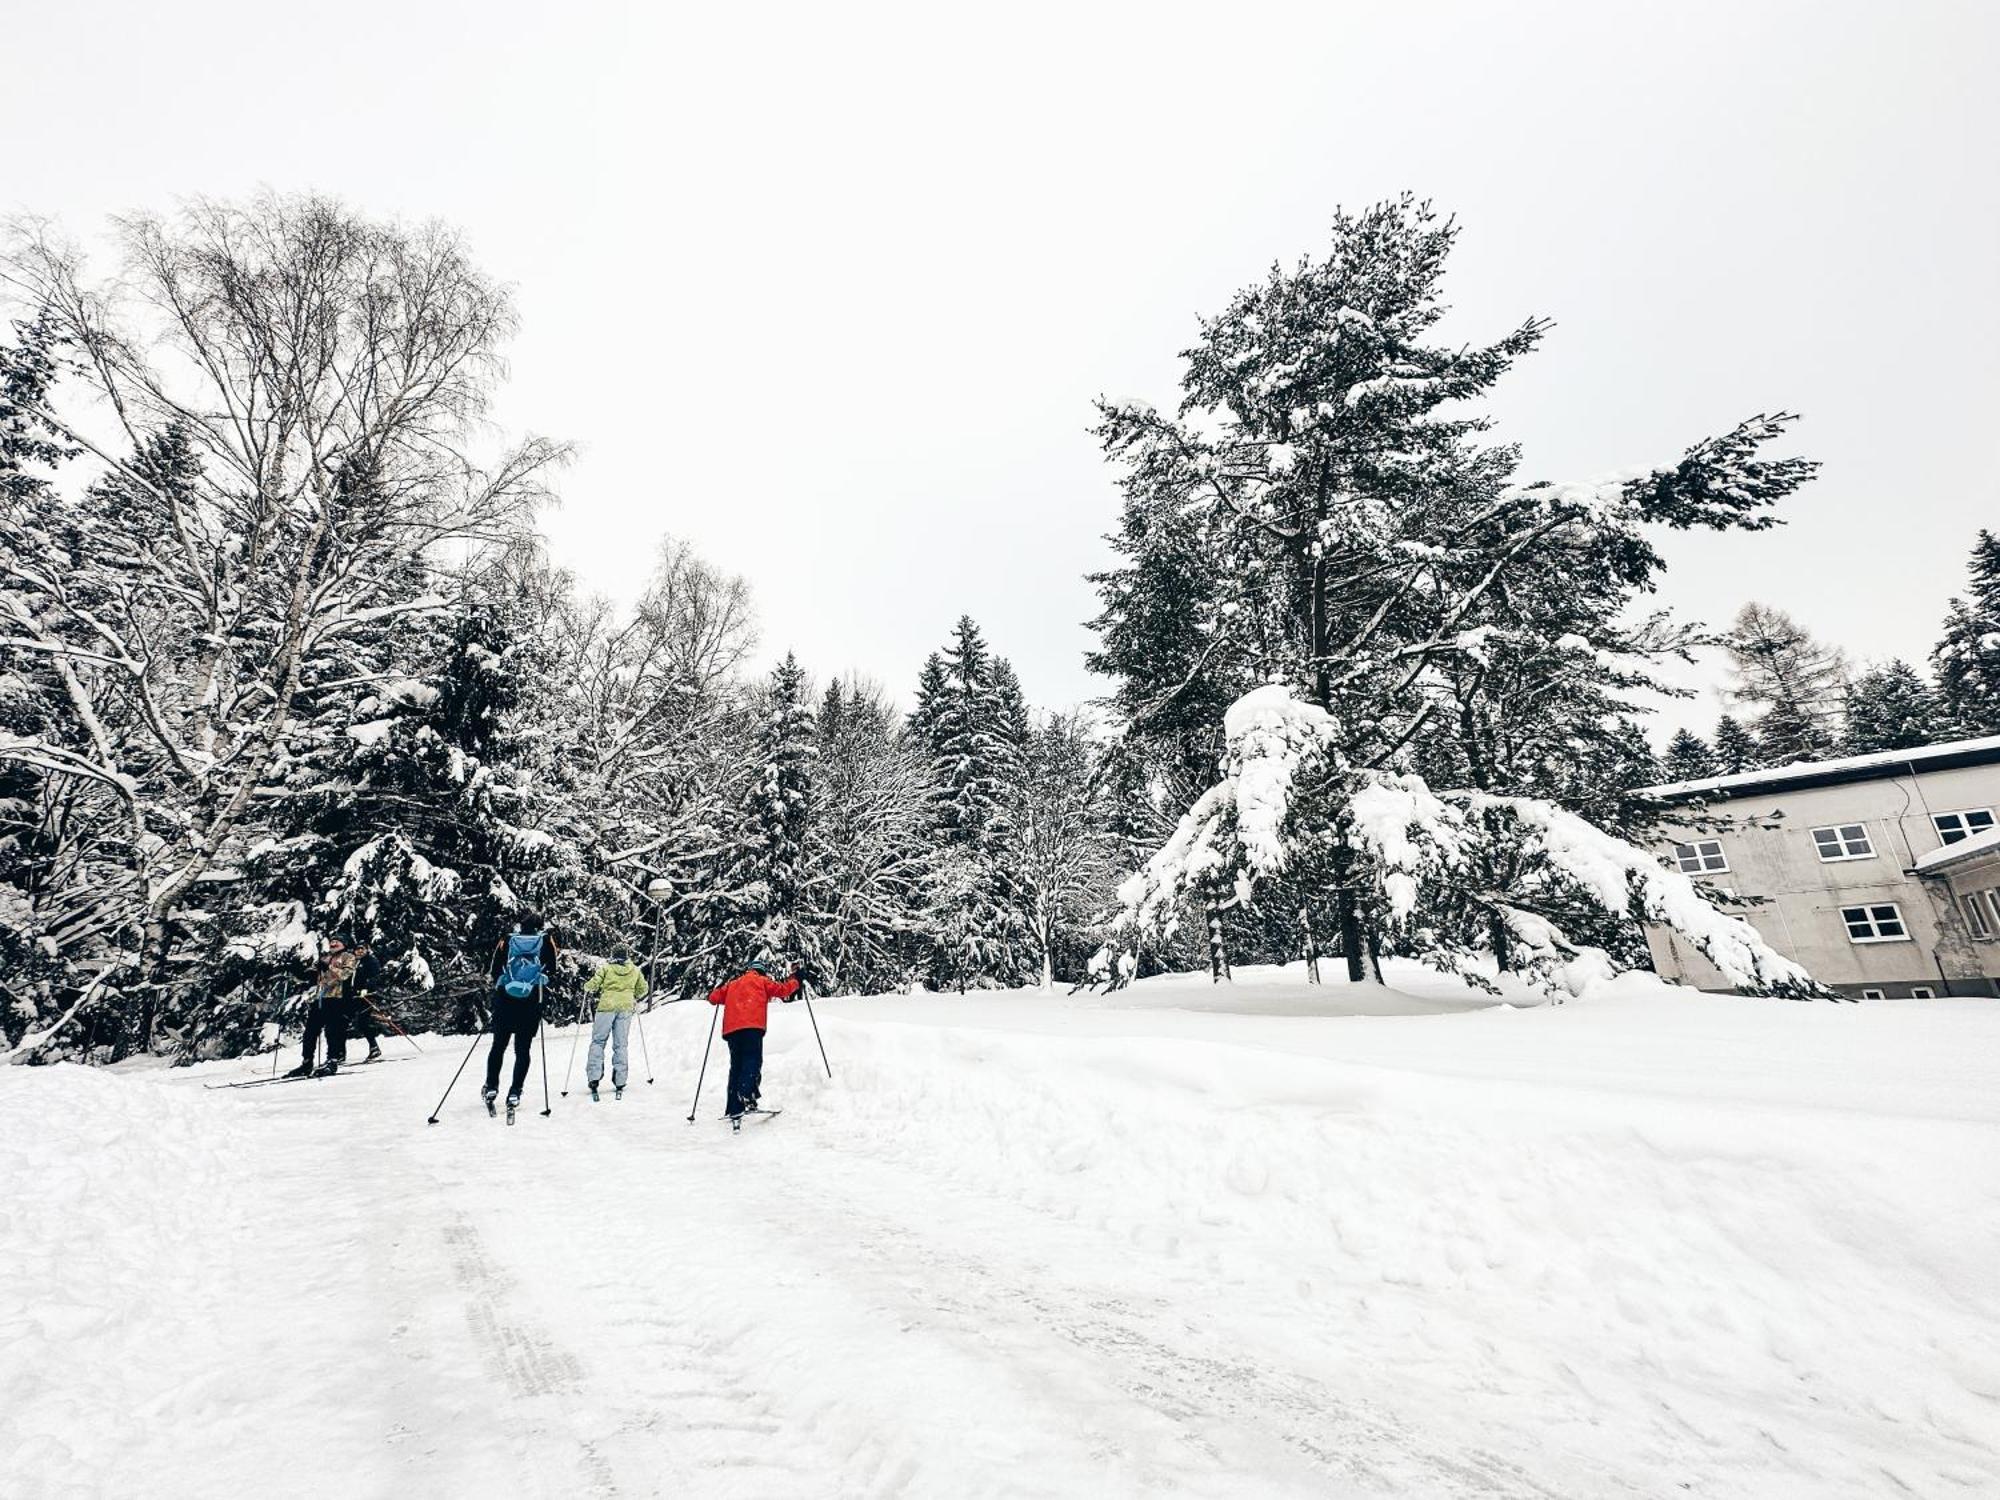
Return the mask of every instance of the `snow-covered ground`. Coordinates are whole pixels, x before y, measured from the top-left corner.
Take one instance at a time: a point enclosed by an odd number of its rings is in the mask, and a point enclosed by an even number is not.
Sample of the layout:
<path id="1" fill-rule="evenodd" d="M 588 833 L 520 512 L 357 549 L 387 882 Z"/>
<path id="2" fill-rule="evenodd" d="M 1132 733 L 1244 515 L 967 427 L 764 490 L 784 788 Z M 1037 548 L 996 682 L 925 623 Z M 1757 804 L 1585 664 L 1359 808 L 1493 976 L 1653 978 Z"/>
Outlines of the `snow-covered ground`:
<path id="1" fill-rule="evenodd" d="M 424 1058 L 321 1082 L 224 1092 L 199 1087 L 265 1066 L 246 1061 L 181 1071 L 0 1068 L 0 1489 L 10 1496 L 1302 1496 L 1976 1496 L 2000 1488 L 2000 1003 L 1791 1004 L 1698 996 L 1641 982 L 1558 1008 L 1496 1006 L 1405 968 L 1386 991 L 1247 974 L 1229 991 L 1176 979 L 1114 997 L 890 997 L 818 1005 L 835 1081 L 826 1081 L 802 1007 L 775 1009 L 765 1094 L 786 1112 L 730 1137 L 712 1064 L 701 1121 L 685 1122 L 709 1009 L 663 1008 L 645 1022 L 656 1083 L 594 1106 L 580 1089 L 510 1129 L 484 1117 L 471 1069 L 435 1128 L 424 1123 L 466 1044 L 429 1038 Z M 548 1058 L 559 1090 L 571 1037 L 561 1031 Z"/>

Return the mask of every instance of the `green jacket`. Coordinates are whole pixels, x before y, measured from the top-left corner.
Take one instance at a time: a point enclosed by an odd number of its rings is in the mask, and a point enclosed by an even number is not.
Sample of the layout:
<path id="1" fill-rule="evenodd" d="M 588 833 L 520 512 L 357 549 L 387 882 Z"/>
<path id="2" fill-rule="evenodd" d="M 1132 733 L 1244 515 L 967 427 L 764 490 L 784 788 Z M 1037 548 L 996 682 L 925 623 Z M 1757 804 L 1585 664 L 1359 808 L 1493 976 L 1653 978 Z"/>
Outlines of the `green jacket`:
<path id="1" fill-rule="evenodd" d="M 648 994 L 648 986 L 642 971 L 634 964 L 613 962 L 601 966 L 585 985 L 586 992 L 597 998 L 597 1009 L 602 1012 L 629 1012 L 635 1010 L 636 1002 Z"/>

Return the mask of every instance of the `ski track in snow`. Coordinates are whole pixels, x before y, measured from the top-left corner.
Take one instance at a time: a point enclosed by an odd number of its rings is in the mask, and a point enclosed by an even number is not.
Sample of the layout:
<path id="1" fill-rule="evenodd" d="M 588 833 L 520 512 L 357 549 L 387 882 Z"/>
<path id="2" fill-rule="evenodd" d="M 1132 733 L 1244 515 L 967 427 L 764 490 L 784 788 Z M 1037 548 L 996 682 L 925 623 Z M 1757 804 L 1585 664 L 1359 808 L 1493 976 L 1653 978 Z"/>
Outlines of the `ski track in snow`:
<path id="1" fill-rule="evenodd" d="M 579 1086 L 543 1120 L 529 1095 L 514 1127 L 484 1116 L 473 1061 L 436 1128 L 422 1123 L 464 1047 L 437 1038 L 422 1062 L 320 1086 L 203 1092 L 251 1063 L 114 1075 L 69 1068 L 0 1070 L 0 1119 L 22 1175 L 0 1207 L 0 1490 L 32 1500 L 89 1496 L 946 1497 L 1495 1497 L 1975 1495 L 2000 1492 L 1999 1112 L 1986 1101 L 2000 1008 L 1657 1010 L 1626 1000 L 1549 1012 L 1307 1019 L 1117 1011 L 1030 998 L 830 1003 L 821 1017 L 840 1078 L 827 1084 L 801 1014 L 774 1017 L 766 1088 L 786 1116 L 729 1134 L 712 1065 L 700 1121 L 684 1120 L 707 1018 L 690 1007 L 647 1018 L 660 1082 L 593 1105 Z M 548 1065 L 560 1079 L 571 1034 L 556 1031 Z"/>

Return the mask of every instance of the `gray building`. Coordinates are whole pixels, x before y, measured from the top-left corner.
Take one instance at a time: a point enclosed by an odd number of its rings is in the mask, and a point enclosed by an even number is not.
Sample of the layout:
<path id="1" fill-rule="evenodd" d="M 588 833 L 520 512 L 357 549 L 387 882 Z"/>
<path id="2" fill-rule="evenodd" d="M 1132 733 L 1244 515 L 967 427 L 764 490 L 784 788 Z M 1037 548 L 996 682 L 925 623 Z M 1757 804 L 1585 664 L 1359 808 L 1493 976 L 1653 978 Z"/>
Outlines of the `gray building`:
<path id="1" fill-rule="evenodd" d="M 1901 998 L 1952 995 L 2000 996 L 2000 735 L 1643 789 L 1643 793 L 1686 811 L 1670 818 L 1665 857 L 1699 883 L 1758 900 L 1741 912 L 1770 945 L 1843 994 L 1858 998 Z M 1732 988 L 1685 939 L 1653 927 L 1647 937 L 1659 973 L 1708 991 Z"/>

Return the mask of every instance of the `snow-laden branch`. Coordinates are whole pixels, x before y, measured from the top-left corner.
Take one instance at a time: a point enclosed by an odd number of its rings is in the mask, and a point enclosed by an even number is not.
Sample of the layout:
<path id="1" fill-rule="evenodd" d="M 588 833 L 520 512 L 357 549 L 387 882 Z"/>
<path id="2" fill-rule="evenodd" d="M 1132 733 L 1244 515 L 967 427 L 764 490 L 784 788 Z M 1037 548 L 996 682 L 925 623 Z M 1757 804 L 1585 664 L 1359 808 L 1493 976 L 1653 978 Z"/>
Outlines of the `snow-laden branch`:
<path id="1" fill-rule="evenodd" d="M 1463 790 L 1434 791 L 1422 778 L 1348 765 L 1333 753 L 1338 727 L 1332 716 L 1273 685 L 1239 698 L 1226 715 L 1222 779 L 1197 799 L 1159 852 L 1120 888 L 1119 931 L 1136 935 L 1170 926 L 1176 900 L 1191 893 L 1210 899 L 1233 884 L 1235 899 L 1248 904 L 1259 882 L 1283 873 L 1301 846 L 1332 839 L 1363 856 L 1353 877 L 1376 882 L 1375 906 L 1395 935 L 1415 938 L 1434 931 L 1455 902 L 1491 911 L 1535 956 L 1530 977 L 1547 978 L 1556 960 L 1572 960 L 1573 977 L 1598 978 L 1612 968 L 1608 955 L 1570 940 L 1546 913 L 1531 909 L 1537 893 L 1571 905 L 1577 898 L 1611 916 L 1658 924 L 1686 937 L 1738 990 L 1803 996 L 1822 992 L 1805 970 L 1769 947 L 1751 925 L 1714 907 L 1687 876 L 1665 867 L 1649 853 L 1546 801 Z M 1488 871 L 1501 867 L 1528 871 L 1510 890 L 1492 890 Z M 1307 811 L 1299 796 L 1301 780 L 1325 775 Z"/>

